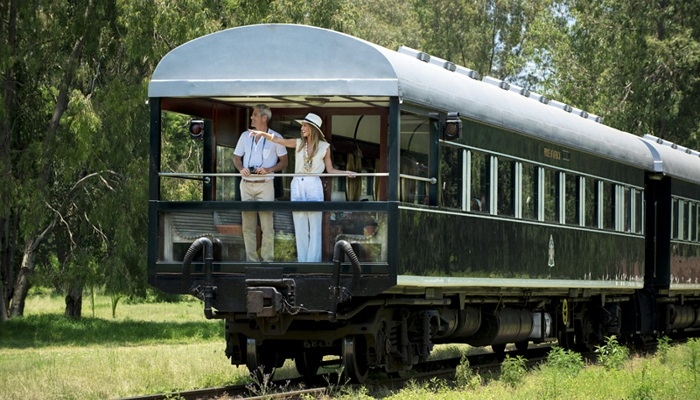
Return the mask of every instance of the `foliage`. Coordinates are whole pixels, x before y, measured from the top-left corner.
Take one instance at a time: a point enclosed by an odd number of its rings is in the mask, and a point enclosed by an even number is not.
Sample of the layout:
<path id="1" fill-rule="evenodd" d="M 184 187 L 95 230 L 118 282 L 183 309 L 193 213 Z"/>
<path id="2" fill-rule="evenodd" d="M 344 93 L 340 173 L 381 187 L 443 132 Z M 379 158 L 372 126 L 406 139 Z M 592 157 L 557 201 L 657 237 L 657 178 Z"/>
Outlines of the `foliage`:
<path id="1" fill-rule="evenodd" d="M 575 376 L 584 368 L 584 363 L 581 354 L 555 345 L 550 351 L 547 357 L 546 367 L 551 368 L 556 374 L 560 374 L 566 376 Z"/>
<path id="2" fill-rule="evenodd" d="M 463 354 L 460 361 L 460 364 L 457 366 L 455 374 L 455 382 L 458 387 L 462 387 L 468 389 L 474 389 L 480 386 L 482 382 L 479 374 L 475 372 L 471 369 L 467 354 Z"/>
<path id="3" fill-rule="evenodd" d="M 96 317 L 76 320 L 59 315 L 64 300 L 49 288 L 34 288 L 28 301 L 27 316 L 13 319 L 0 327 L 0 385 L 6 398 L 40 399 L 53 398 L 70 398 L 93 399 L 130 397 L 148 394 L 243 383 L 249 380 L 246 366 L 232 367 L 224 352 L 221 321 L 208 321 L 202 318 L 202 304 L 196 300 L 188 300 L 178 303 L 125 302 L 116 320 L 110 317 L 110 299 L 99 290 L 96 296 Z M 695 383 L 697 371 L 693 372 L 692 354 L 697 355 L 697 341 L 670 347 L 666 363 L 662 363 L 658 357 L 627 359 L 625 368 L 611 370 L 592 364 L 580 370 L 576 376 L 567 377 L 547 362 L 543 368 L 533 369 L 514 387 L 502 381 L 489 380 L 468 390 L 454 385 L 450 381 L 436 380 L 421 383 L 414 381 L 405 388 L 388 392 L 386 388 L 381 396 L 359 389 L 353 389 L 338 379 L 332 397 L 340 399 L 381 398 L 388 399 L 493 399 L 506 398 L 529 399 L 555 398 L 560 399 L 641 399 L 645 398 L 664 399 L 697 398 L 700 390 Z M 288 362 L 275 373 L 281 379 L 294 376 L 293 362 Z"/>
<path id="4" fill-rule="evenodd" d="M 692 339 L 687 342 L 688 351 L 686 357 L 684 361 L 685 365 L 690 371 L 692 375 L 693 379 L 693 384 L 697 389 L 700 376 L 700 339 Z"/>
<path id="5" fill-rule="evenodd" d="M 276 369 L 274 367 L 270 373 L 265 373 L 264 366 L 260 365 L 256 371 L 250 372 L 250 377 L 251 383 L 246 386 L 255 396 L 269 396 L 275 393 L 283 392 L 286 387 L 277 387 L 272 380 Z"/>
<path id="6" fill-rule="evenodd" d="M 502 361 L 500 380 L 512 387 L 515 387 L 522 382 L 527 372 L 526 365 L 526 360 L 521 356 L 511 357 L 507 354 L 503 362 Z"/>
<path id="7" fill-rule="evenodd" d="M 584 363 L 581 354 L 575 352 L 555 345 L 549 352 L 547 358 L 547 362 L 539 368 L 544 372 L 544 375 L 549 377 L 547 384 L 543 386 L 544 398 L 560 398 L 563 389 L 569 380 L 573 379 L 584 369 Z"/>
<path id="8" fill-rule="evenodd" d="M 604 117 L 607 124 L 640 135 L 649 133 L 688 146 L 698 148 L 698 106 L 700 85 L 698 79 L 700 67 L 700 31 L 697 23 L 700 9 L 696 6 L 680 0 L 641 3 L 633 0 L 612 0 L 593 1 L 569 0 L 562 2 L 558 9 L 558 29 L 549 29 L 554 38 L 542 37 L 541 45 L 548 55 L 552 73 L 547 76 L 543 85 L 561 100 Z"/>
<path id="9" fill-rule="evenodd" d="M 659 338 L 657 346 L 656 354 L 660 359 L 661 363 L 666 363 L 669 352 L 671 348 L 671 340 L 668 336 L 664 336 L 661 338 Z"/>
<path id="10" fill-rule="evenodd" d="M 629 349 L 621 345 L 617 340 L 616 336 L 612 336 L 606 337 L 606 344 L 596 346 L 595 352 L 601 365 L 610 370 L 621 368 L 627 360 L 629 356 Z"/>
<path id="11" fill-rule="evenodd" d="M 439 0 L 427 2 L 415 0 L 415 8 L 422 31 L 422 49 L 427 52 L 475 70 L 482 76 L 490 75 L 501 79 L 516 80 L 530 59 L 531 47 L 531 26 L 546 16 L 550 2 L 538 0 L 533 1 L 520 0 L 516 1 L 494 0 L 464 0 L 458 1 Z"/>
<path id="12" fill-rule="evenodd" d="M 700 28 L 700 8 L 693 3 L 677 0 L 641 3 L 633 0 L 565 0 L 551 1 L 462 0 L 456 1 L 344 0 L 304 1 L 280 0 L 199 0 L 134 2 L 121 0 L 94 1 L 8 0 L 0 5 L 3 22 L 0 43 L 0 70 L 4 86 L 0 112 L 0 295 L 1 321 L 11 309 L 16 316 L 24 313 L 24 297 L 31 284 L 51 285 L 79 302 L 82 288 L 99 285 L 115 296 L 147 296 L 145 273 L 149 106 L 146 101 L 148 80 L 160 59 L 171 49 L 205 34 L 245 24 L 270 23 L 302 23 L 345 32 L 393 49 L 403 44 L 525 87 L 605 117 L 606 124 L 638 134 L 650 133 L 691 147 L 700 148 Z M 190 140 L 184 131 L 190 115 L 163 115 L 163 170 L 196 170 L 201 160 L 201 143 Z M 191 199 L 199 197 L 200 187 L 196 181 L 166 180 L 162 188 L 164 199 Z"/>
<path id="13" fill-rule="evenodd" d="M 656 386 L 652 379 L 649 378 L 648 367 L 649 369 L 648 363 L 644 363 L 642 367 L 641 379 L 639 379 L 636 387 L 634 388 L 630 397 L 632 399 L 636 399 L 645 400 L 653 398 L 652 393 L 655 386 Z"/>

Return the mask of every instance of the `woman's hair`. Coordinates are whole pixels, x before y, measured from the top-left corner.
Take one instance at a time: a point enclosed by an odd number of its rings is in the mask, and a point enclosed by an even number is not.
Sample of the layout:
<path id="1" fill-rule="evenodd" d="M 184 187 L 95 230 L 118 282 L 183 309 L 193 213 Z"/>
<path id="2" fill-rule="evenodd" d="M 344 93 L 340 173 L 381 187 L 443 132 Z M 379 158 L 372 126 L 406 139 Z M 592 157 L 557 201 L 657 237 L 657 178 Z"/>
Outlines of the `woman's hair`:
<path id="1" fill-rule="evenodd" d="M 318 149 L 318 144 L 320 140 L 326 141 L 324 136 L 319 129 L 312 124 L 309 124 L 305 122 L 303 123 L 311 128 L 309 137 L 311 141 L 311 153 L 307 155 L 312 158 L 316 153 Z M 306 145 L 307 137 L 302 137 L 299 147 L 296 149 L 296 153 L 302 151 Z"/>

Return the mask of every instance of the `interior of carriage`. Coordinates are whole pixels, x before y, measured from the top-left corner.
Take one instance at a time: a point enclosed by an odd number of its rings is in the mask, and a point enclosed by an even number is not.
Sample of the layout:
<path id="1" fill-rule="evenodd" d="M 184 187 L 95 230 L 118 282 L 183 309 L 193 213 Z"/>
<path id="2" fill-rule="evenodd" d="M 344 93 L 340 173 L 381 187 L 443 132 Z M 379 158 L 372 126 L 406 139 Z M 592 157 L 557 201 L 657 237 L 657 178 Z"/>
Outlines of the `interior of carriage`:
<path id="1" fill-rule="evenodd" d="M 380 202 L 387 199 L 388 145 L 388 111 L 386 107 L 276 108 L 272 99 L 268 104 L 273 111 L 269 127 L 287 138 L 300 138 L 300 125 L 294 121 L 302 118 L 309 112 L 317 113 L 323 120 L 323 132 L 332 149 L 332 160 L 336 169 L 353 171 L 359 175 L 351 179 L 341 176 L 322 177 L 326 202 L 350 204 L 361 202 Z M 160 255 L 162 261 L 180 261 L 193 240 L 202 236 L 218 237 L 223 243 L 223 260 L 245 261 L 239 210 L 163 212 L 161 231 L 163 240 Z M 192 103 L 188 103 L 188 115 L 205 120 L 210 125 L 212 141 L 211 171 L 215 174 L 211 182 L 212 200 L 224 202 L 240 201 L 239 185 L 240 179 L 233 164 L 233 151 L 240 135 L 249 128 L 251 108 L 261 100 L 238 106 L 208 106 L 192 116 Z M 386 262 L 386 212 L 372 211 L 343 210 L 339 211 L 323 211 L 323 261 L 332 260 L 334 243 L 341 239 L 350 242 L 361 262 Z M 427 178 L 429 124 L 427 118 L 416 118 L 414 122 L 402 117 L 402 144 L 400 201 L 427 205 L 428 183 L 414 178 Z M 295 262 L 294 228 L 291 211 L 275 211 L 273 215 L 275 230 L 275 261 Z M 294 149 L 288 149 L 289 165 L 275 180 L 275 201 L 289 201 L 295 161 Z M 176 102 L 164 106 L 177 112 L 179 107 Z M 261 242 L 261 231 L 257 240 Z"/>

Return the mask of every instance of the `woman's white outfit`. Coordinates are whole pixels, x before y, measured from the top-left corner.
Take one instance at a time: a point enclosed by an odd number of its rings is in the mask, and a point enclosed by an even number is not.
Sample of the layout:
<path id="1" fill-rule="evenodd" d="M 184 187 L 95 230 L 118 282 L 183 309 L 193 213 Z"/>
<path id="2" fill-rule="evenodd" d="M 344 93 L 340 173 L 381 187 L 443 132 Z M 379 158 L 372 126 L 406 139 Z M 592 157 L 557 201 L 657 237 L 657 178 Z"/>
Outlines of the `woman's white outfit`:
<path id="1" fill-rule="evenodd" d="M 293 212 L 293 220 L 295 229 L 297 253 L 299 262 L 320 262 L 322 254 L 322 212 Z M 317 153 L 309 158 L 305 147 L 299 150 L 301 139 L 297 139 L 295 169 L 295 174 L 319 174 L 325 171 L 324 157 L 330 145 L 324 141 L 319 141 Z M 291 183 L 291 201 L 324 201 L 324 196 L 322 182 L 318 176 L 296 176 Z"/>

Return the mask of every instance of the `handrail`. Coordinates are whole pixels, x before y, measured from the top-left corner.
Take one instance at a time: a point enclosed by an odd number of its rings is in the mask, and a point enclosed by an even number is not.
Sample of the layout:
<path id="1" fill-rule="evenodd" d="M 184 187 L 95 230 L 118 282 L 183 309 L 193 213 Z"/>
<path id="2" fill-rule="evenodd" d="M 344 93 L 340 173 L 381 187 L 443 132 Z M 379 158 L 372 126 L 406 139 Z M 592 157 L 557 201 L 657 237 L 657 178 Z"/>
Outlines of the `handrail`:
<path id="1" fill-rule="evenodd" d="M 243 177 L 242 173 L 201 173 L 179 172 L 160 172 L 158 176 L 167 177 L 186 178 L 205 177 Z M 302 174 L 290 173 L 272 173 L 263 175 L 251 174 L 250 177 L 258 178 L 273 177 L 298 177 L 296 176 L 305 177 L 311 176 L 326 177 L 348 177 L 348 174 L 344 173 L 306 173 Z M 378 177 L 385 177 L 389 176 L 389 173 L 353 173 L 354 176 L 359 177 L 371 176 Z"/>
<path id="2" fill-rule="evenodd" d="M 162 177 L 166 177 L 188 179 L 201 179 L 205 180 L 212 177 L 243 177 L 242 173 L 207 173 L 173 172 L 161 172 L 157 174 Z M 251 177 L 259 178 L 270 177 L 295 177 L 299 176 L 336 177 L 348 177 L 348 174 L 342 173 L 306 173 L 302 174 L 290 173 L 272 173 L 270 174 L 260 175 L 252 174 Z M 432 184 L 436 184 L 438 180 L 434 177 L 429 178 L 405 174 L 399 174 L 400 178 L 410 179 L 420 181 L 428 182 Z M 354 177 L 388 177 L 389 173 L 381 172 L 383 173 L 354 173 Z"/>
<path id="3" fill-rule="evenodd" d="M 428 182 L 432 184 L 436 184 L 438 180 L 434 177 L 429 177 L 431 178 L 417 176 L 405 174 L 399 174 L 400 178 L 410 179 L 419 181 L 423 181 Z"/>

